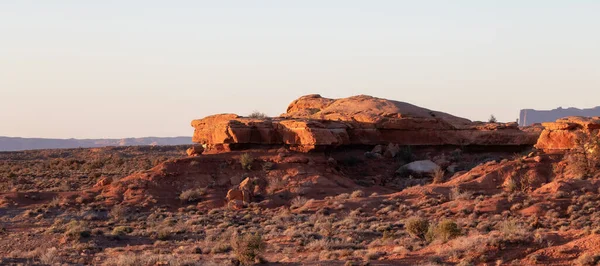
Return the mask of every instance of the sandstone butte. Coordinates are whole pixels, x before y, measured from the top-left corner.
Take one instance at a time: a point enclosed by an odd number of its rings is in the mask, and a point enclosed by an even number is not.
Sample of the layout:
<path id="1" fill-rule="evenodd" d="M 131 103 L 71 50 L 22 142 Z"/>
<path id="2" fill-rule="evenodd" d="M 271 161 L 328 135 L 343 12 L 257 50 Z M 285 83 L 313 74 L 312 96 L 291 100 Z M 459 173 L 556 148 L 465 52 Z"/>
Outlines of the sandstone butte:
<path id="1" fill-rule="evenodd" d="M 361 95 L 338 99 L 330 99 L 314 94 L 301 97 L 290 104 L 286 112 L 277 117 L 269 118 L 260 118 L 244 117 L 234 114 L 219 114 L 192 121 L 191 125 L 194 129 L 193 141 L 202 145 L 210 150 L 230 150 L 242 148 L 252 145 L 285 145 L 294 150 L 306 152 L 326 147 L 333 147 L 359 145 L 373 145 L 393 143 L 401 145 L 435 146 L 440 145 L 473 146 L 532 146 L 537 143 L 542 129 L 539 127 L 519 128 L 517 123 L 493 123 L 475 122 L 448 114 L 419 107 L 408 103 Z"/>

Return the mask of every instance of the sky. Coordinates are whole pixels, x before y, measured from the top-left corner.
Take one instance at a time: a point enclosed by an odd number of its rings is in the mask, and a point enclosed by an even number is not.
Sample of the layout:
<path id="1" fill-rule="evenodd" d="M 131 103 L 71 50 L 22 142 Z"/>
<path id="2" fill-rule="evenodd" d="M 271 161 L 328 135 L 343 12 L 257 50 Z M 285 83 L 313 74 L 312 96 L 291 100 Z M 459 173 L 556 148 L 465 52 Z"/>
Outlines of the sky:
<path id="1" fill-rule="evenodd" d="M 589 108 L 600 105 L 600 1 L 506 0 L 424 0 L 354 1 L 350 0 L 248 1 L 191 1 L 112 0 L 94 1 L 64 0 L 42 1 L 0 1 L 0 136 L 60 138 L 113 138 L 155 136 L 192 136 L 191 120 L 218 113 L 236 113 L 244 116 L 256 110 L 275 116 L 284 112 L 291 101 L 303 95 L 316 93 L 333 98 L 364 94 L 401 101 L 475 120 L 487 120 L 492 113 L 501 121 L 516 121 L 520 108 L 551 109 L 559 107 Z"/>

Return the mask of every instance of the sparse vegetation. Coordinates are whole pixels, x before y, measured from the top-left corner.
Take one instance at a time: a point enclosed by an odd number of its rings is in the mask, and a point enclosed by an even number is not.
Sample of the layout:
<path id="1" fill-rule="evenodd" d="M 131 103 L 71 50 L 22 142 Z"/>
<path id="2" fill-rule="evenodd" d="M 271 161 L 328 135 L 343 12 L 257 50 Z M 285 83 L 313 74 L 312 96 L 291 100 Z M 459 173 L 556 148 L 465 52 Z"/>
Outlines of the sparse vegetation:
<path id="1" fill-rule="evenodd" d="M 433 226 L 429 226 L 428 230 L 426 234 L 426 239 L 429 243 L 435 240 L 439 240 L 443 242 L 446 242 L 451 239 L 458 237 L 461 233 L 460 229 L 456 223 L 450 220 L 444 220 L 439 223 Z"/>
<path id="2" fill-rule="evenodd" d="M 265 251 L 266 245 L 263 240 L 261 235 L 257 233 L 252 233 L 250 234 L 246 234 L 241 236 L 237 236 L 232 239 L 232 243 L 231 245 L 234 251 L 237 260 L 243 265 L 253 265 L 256 263 L 261 262 L 263 252 Z"/>
<path id="3" fill-rule="evenodd" d="M 416 148 L 411 151 L 413 158 L 450 161 L 459 169 L 474 169 L 453 176 L 449 181 L 442 170 L 433 175 L 435 186 L 430 185 L 432 178 L 386 177 L 403 164 L 398 158 L 383 157 L 373 160 L 345 163 L 342 158 L 365 154 L 351 151 L 328 154 L 294 154 L 294 163 L 280 162 L 279 152 L 263 153 L 253 149 L 252 155 L 261 157 L 261 165 L 252 159 L 250 164 L 265 171 L 249 171 L 246 167 L 240 169 L 241 157 L 204 155 L 195 159 L 194 166 L 187 160 L 174 160 L 161 167 L 112 180 L 112 184 L 100 186 L 91 190 L 78 191 L 85 177 L 66 178 L 60 183 L 69 185 L 70 189 L 45 193 L 30 191 L 0 195 L 0 208 L 8 209 L 0 219 L 0 240 L 10 244 L 20 240 L 40 247 L 32 250 L 13 245 L 10 252 L 0 245 L 1 265 L 23 260 L 35 264 L 93 264 L 96 257 L 107 265 L 192 265 L 214 261 L 214 265 L 251 265 L 265 261 L 297 263 L 301 262 L 318 263 L 325 260 L 335 264 L 362 265 L 369 261 L 414 263 L 417 254 L 429 254 L 417 263 L 432 261 L 439 264 L 474 265 L 505 260 L 499 249 L 515 251 L 512 262 L 522 264 L 547 264 L 555 258 L 539 250 L 587 237 L 595 241 L 600 213 L 593 203 L 600 199 L 592 179 L 572 181 L 566 160 L 544 159 L 540 165 L 527 152 L 513 158 L 507 151 L 505 159 L 492 159 L 491 155 L 471 154 L 468 149 L 452 151 L 442 155 L 425 154 Z M 217 206 L 230 188 L 236 188 L 247 177 L 253 180 L 238 197 L 239 201 L 224 207 Z M 584 254 L 572 254 L 571 259 L 583 266 L 597 263 L 596 248 Z M 20 169 L 13 169 L 20 187 L 33 186 L 30 182 L 42 182 L 22 174 Z M 40 224 L 26 231 L 14 226 L 23 224 Z M 531 193 L 540 186 L 553 193 Z M 104 170 L 111 167 L 111 163 L 95 163 Z M 546 169 L 557 177 L 545 178 Z M 89 176 L 86 181 L 95 184 L 97 178 Z M 52 248 L 49 243 L 65 243 Z M 266 164 L 277 161 L 277 167 Z M 90 254 L 76 257 L 70 254 Z"/>
<path id="4" fill-rule="evenodd" d="M 419 217 L 411 217 L 406 221 L 405 226 L 406 230 L 411 236 L 416 237 L 421 239 L 425 239 L 425 237 L 429 229 L 429 222 L 427 219 Z"/>
<path id="5" fill-rule="evenodd" d="M 191 189 L 183 191 L 179 196 L 180 200 L 188 202 L 193 202 L 200 201 L 205 194 L 206 196 L 206 189 L 202 188 L 194 188 L 196 189 Z"/>
<path id="6" fill-rule="evenodd" d="M 251 154 L 247 153 L 243 153 L 240 157 L 240 163 L 243 169 L 247 170 L 251 170 L 252 169 L 252 165 L 254 161 L 254 157 Z"/>
<path id="7" fill-rule="evenodd" d="M 439 184 L 444 183 L 445 179 L 445 171 L 440 168 L 439 168 L 435 170 L 433 174 L 433 183 L 435 184 Z"/>
<path id="8" fill-rule="evenodd" d="M 260 119 L 265 119 L 269 117 L 264 113 L 258 111 L 254 111 L 247 117 L 251 118 Z"/>
<path id="9" fill-rule="evenodd" d="M 599 134 L 598 130 L 587 133 L 580 133 L 575 140 L 575 148 L 570 151 L 569 156 L 570 167 L 574 173 L 584 178 L 594 176 L 600 167 L 600 139 Z"/>
<path id="10" fill-rule="evenodd" d="M 300 208 L 304 206 L 308 201 L 308 199 L 304 197 L 299 196 L 295 198 L 291 201 L 291 208 Z"/>
<path id="11" fill-rule="evenodd" d="M 91 232 L 88 228 L 86 223 L 82 221 L 72 221 L 65 225 L 65 236 L 69 237 L 71 239 L 77 239 L 90 237 L 91 233 Z"/>

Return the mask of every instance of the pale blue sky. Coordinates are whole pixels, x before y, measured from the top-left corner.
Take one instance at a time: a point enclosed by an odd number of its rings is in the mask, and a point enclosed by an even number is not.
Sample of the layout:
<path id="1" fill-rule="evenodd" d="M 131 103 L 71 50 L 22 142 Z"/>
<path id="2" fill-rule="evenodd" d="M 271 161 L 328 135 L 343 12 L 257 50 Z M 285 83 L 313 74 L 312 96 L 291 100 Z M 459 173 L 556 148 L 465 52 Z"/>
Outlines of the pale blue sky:
<path id="1" fill-rule="evenodd" d="M 600 105 L 600 1 L 500 0 L 445 1 L 347 1 L 137 1 L 115 0 L 91 1 L 72 0 L 34 1 L 0 1 L 0 135 L 31 137 L 89 138 L 192 135 L 190 120 L 215 113 L 230 112 L 246 115 L 256 109 L 273 116 L 282 113 L 293 99 L 305 94 L 319 93 L 328 98 L 364 94 L 398 100 L 476 120 L 485 120 L 493 113 L 502 121 L 515 121 L 521 108 L 590 107 Z"/>

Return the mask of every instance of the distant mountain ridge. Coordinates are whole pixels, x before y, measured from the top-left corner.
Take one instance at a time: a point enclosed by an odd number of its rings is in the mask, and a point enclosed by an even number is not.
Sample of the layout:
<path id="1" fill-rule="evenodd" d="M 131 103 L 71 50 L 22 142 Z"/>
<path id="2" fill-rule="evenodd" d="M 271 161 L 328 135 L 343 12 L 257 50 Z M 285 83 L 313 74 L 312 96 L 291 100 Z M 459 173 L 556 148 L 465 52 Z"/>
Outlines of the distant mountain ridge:
<path id="1" fill-rule="evenodd" d="M 524 109 L 520 111 L 519 126 L 528 126 L 537 123 L 549 122 L 553 122 L 558 119 L 570 116 L 582 116 L 589 117 L 600 116 L 600 106 L 588 109 L 568 108 L 565 109 L 561 107 L 551 110 L 544 110 Z"/>
<path id="2" fill-rule="evenodd" d="M 34 138 L 4 137 L 0 136 L 0 151 L 19 151 L 24 150 L 47 149 L 81 148 L 87 148 L 113 146 L 132 146 L 155 145 L 183 145 L 192 144 L 191 137 L 149 137 L 135 138 L 113 139 L 56 139 Z"/>

